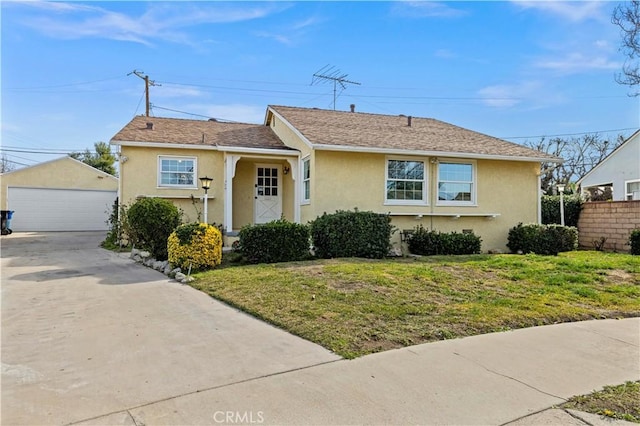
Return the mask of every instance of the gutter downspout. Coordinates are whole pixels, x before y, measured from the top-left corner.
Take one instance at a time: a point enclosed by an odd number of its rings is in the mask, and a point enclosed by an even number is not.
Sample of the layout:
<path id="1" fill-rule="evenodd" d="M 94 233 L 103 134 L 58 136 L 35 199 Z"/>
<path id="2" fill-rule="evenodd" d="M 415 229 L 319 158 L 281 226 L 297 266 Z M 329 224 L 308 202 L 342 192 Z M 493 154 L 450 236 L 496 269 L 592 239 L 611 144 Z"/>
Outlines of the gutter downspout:
<path id="1" fill-rule="evenodd" d="M 539 225 L 542 224 L 541 203 L 541 173 L 538 173 L 537 180 L 537 186 L 536 190 L 537 198 L 537 222 Z"/>

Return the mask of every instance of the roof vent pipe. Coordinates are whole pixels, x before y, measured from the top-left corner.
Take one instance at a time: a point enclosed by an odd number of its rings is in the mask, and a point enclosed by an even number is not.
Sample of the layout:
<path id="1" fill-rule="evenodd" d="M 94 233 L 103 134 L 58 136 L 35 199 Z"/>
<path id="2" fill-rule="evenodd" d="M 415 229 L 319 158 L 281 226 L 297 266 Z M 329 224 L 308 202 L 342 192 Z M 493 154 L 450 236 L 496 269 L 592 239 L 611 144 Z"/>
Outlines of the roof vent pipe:
<path id="1" fill-rule="evenodd" d="M 412 126 L 412 116 L 408 116 L 407 119 L 408 117 L 408 122 L 407 126 L 410 127 Z"/>
<path id="2" fill-rule="evenodd" d="M 146 125 L 146 129 L 153 130 L 154 126 L 154 123 L 152 122 L 147 122 Z"/>
<path id="3" fill-rule="evenodd" d="M 350 109 L 353 114 L 355 111 L 355 109 L 356 105 L 354 104 L 350 104 Z"/>

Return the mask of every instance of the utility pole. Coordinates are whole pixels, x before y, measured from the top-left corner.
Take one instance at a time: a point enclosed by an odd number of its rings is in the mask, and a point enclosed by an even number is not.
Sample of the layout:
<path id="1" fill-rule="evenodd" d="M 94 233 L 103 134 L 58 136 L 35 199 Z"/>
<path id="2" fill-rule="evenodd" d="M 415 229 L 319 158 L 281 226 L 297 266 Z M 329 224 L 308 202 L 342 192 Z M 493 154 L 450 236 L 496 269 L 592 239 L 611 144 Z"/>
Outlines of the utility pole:
<path id="1" fill-rule="evenodd" d="M 360 83 L 353 81 L 348 80 L 345 78 L 349 75 L 344 74 L 333 66 L 329 65 L 326 65 L 313 74 L 313 77 L 311 85 L 313 85 L 321 81 L 333 81 L 333 109 L 336 110 L 337 85 L 339 84 L 341 88 L 341 92 L 346 89 L 346 84 L 351 84 L 360 85 Z"/>
<path id="2" fill-rule="evenodd" d="M 148 75 L 143 75 L 143 71 L 134 70 L 130 73 L 126 75 L 134 74 L 145 81 L 145 86 L 146 108 L 146 116 L 149 117 L 150 113 L 150 101 L 149 86 L 162 86 L 154 81 L 150 80 Z"/>

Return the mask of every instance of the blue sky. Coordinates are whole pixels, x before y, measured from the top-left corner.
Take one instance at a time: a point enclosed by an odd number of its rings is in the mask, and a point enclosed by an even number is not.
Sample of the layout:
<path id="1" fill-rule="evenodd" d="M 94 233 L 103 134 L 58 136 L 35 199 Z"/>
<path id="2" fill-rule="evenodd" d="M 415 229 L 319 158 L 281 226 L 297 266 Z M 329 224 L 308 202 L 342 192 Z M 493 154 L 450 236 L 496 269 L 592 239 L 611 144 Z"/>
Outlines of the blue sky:
<path id="1" fill-rule="evenodd" d="M 615 2 L 484 1 L 468 2 L 105 2 L 1 2 L 2 24 L 2 151 L 13 162 L 29 165 L 57 157 L 38 153 L 48 149 L 60 153 L 94 147 L 96 141 L 107 141 L 135 115 L 144 113 L 144 81 L 129 73 L 138 69 L 160 85 L 151 87 L 152 115 L 187 118 L 208 117 L 261 124 L 267 104 L 333 109 L 333 84 L 313 83 L 313 74 L 327 65 L 361 85 L 349 85 L 337 96 L 336 109 L 347 110 L 352 103 L 359 112 L 430 117 L 519 143 L 545 136 L 599 132 L 612 138 L 619 133 L 629 135 L 640 126 L 640 97 L 628 97 L 629 89 L 616 83 L 614 77 L 620 70 L 625 57 L 618 50 L 621 35 L 610 19 Z"/>

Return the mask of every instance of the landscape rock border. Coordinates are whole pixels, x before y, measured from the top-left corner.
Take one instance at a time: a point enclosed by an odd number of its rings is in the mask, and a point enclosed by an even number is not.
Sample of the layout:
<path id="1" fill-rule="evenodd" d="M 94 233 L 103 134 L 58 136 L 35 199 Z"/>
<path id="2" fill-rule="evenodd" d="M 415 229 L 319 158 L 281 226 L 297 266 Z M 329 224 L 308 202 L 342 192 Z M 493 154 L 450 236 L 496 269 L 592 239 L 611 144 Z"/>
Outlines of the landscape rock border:
<path id="1" fill-rule="evenodd" d="M 173 268 L 168 261 L 159 261 L 152 257 L 150 253 L 147 251 L 140 250 L 133 248 L 130 254 L 130 258 L 136 262 L 160 272 L 175 280 L 184 284 L 194 281 L 194 278 L 183 273 L 181 268 Z"/>

